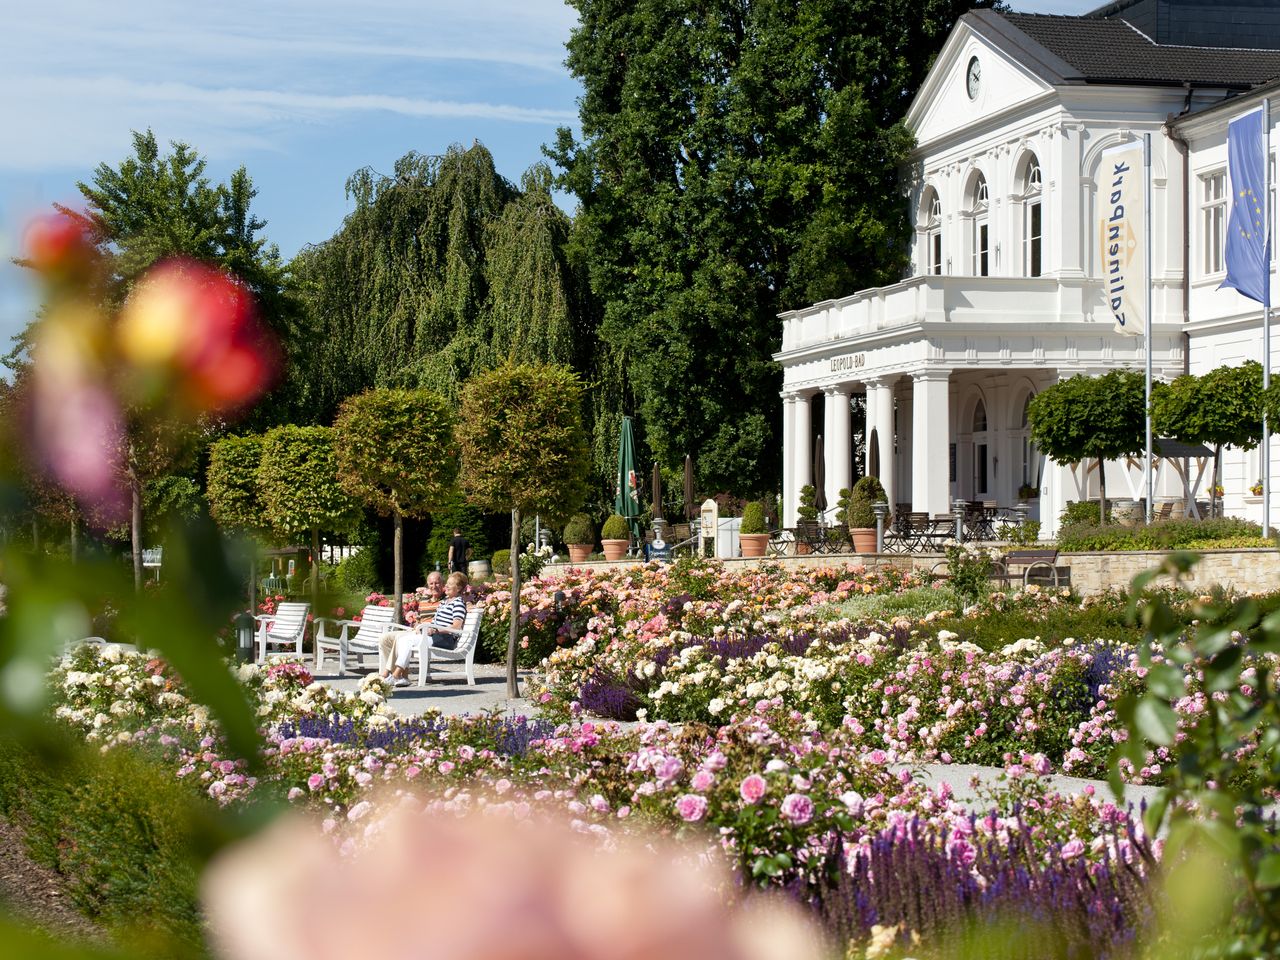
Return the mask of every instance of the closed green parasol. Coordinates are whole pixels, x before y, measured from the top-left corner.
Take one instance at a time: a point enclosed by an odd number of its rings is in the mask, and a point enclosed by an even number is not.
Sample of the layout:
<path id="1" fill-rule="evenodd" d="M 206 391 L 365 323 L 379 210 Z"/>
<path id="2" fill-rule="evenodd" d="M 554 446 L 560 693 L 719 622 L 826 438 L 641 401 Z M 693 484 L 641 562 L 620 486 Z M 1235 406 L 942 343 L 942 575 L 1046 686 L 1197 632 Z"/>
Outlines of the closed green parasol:
<path id="1" fill-rule="evenodd" d="M 615 512 L 627 520 L 633 538 L 638 540 L 641 535 L 639 517 L 641 513 L 635 464 L 634 442 L 631 418 L 623 416 L 619 441 L 618 466 L 616 482 Z"/>

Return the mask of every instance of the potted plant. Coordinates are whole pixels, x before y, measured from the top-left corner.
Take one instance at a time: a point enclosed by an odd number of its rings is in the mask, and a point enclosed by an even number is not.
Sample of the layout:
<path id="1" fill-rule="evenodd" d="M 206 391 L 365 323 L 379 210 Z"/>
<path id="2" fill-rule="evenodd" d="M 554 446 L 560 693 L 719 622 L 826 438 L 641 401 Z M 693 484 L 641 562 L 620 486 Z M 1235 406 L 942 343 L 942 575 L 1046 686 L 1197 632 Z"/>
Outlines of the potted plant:
<path id="1" fill-rule="evenodd" d="M 593 525 L 589 517 L 585 514 L 577 514 L 571 518 L 565 527 L 563 536 L 569 552 L 571 563 L 581 563 L 586 561 L 592 551 L 595 540 Z"/>
<path id="2" fill-rule="evenodd" d="M 1263 495 L 1263 483 L 1259 478 L 1250 488 L 1250 494 L 1256 497 Z"/>
<path id="3" fill-rule="evenodd" d="M 874 553 L 876 549 L 876 537 L 874 503 L 887 501 L 887 497 L 882 486 L 875 476 L 865 476 L 858 480 L 853 489 L 846 511 L 847 521 L 853 541 L 855 553 Z"/>
<path id="4" fill-rule="evenodd" d="M 765 520 L 765 510 L 763 502 L 754 501 L 745 503 L 739 535 L 742 557 L 763 557 L 766 553 L 770 537 Z"/>
<path id="5" fill-rule="evenodd" d="M 810 484 L 802 487 L 799 494 L 799 504 L 797 510 L 797 527 L 808 527 L 816 531 L 818 512 L 815 505 L 816 491 L 814 485 Z M 803 536 L 798 535 L 796 541 L 796 551 L 797 555 L 810 553 L 811 547 Z"/>
<path id="6" fill-rule="evenodd" d="M 601 533 L 601 543 L 606 560 L 613 561 L 623 559 L 630 541 L 630 529 L 625 518 L 617 514 L 613 514 L 605 521 Z"/>
<path id="7" fill-rule="evenodd" d="M 1039 489 L 1028 483 L 1024 483 L 1018 489 L 1017 494 L 1019 501 L 1029 501 L 1039 496 Z"/>

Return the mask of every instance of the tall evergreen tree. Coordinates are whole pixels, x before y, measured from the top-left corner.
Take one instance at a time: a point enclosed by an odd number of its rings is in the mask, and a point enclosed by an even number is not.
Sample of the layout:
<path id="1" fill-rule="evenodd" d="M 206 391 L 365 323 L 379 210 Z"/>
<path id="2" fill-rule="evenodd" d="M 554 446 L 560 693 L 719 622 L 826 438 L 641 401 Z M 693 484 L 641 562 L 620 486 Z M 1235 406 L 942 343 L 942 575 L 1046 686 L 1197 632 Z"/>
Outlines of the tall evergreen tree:
<path id="1" fill-rule="evenodd" d="M 973 4 L 956 0 L 709 0 L 570 0 L 581 16 L 568 44 L 568 66 L 585 87 L 580 107 L 582 139 L 563 129 L 549 153 L 562 170 L 559 184 L 579 197 L 578 244 L 589 255 L 593 293 L 606 305 L 601 335 L 610 354 L 601 361 L 626 375 L 630 388 L 616 392 L 620 404 L 631 396 L 649 445 L 669 470 L 694 452 L 705 488 L 758 489 L 775 484 L 781 456 L 777 428 L 779 373 L 769 357 L 779 342 L 778 311 L 899 279 L 908 261 L 909 228 L 898 175 L 912 142 L 900 119 L 956 18 Z"/>

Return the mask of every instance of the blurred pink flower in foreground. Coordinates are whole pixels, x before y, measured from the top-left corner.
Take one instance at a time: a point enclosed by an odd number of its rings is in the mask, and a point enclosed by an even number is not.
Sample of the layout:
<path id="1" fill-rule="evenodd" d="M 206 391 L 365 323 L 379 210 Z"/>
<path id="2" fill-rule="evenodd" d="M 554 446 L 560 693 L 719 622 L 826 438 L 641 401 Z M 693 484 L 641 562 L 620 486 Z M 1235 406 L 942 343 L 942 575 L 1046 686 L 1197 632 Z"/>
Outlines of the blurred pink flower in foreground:
<path id="1" fill-rule="evenodd" d="M 206 873 L 204 893 L 214 948 L 224 960 L 349 960 L 353 957 L 458 960 L 818 960 L 825 955 L 822 940 L 791 903 L 753 896 L 728 905 L 734 887 L 725 873 L 689 860 L 688 852 L 624 837 L 610 851 L 560 825 L 495 817 L 443 818 L 401 809 L 366 832 L 367 847 L 348 857 L 309 819 L 286 816 L 263 833 L 224 854 Z"/>

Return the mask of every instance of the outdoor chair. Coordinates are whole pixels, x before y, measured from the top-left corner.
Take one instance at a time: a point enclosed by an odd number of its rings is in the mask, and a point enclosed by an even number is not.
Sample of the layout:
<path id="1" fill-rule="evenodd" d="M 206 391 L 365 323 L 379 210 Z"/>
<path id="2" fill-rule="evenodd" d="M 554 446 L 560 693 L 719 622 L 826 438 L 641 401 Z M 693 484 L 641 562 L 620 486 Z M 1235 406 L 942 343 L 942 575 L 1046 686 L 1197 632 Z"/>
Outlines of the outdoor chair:
<path id="1" fill-rule="evenodd" d="M 367 605 L 363 610 L 359 619 L 339 620 L 332 618 L 316 618 L 314 628 L 315 658 L 315 670 L 318 674 L 323 667 L 325 648 L 337 651 L 339 675 L 345 674 L 349 654 L 355 654 L 358 664 L 366 653 L 379 654 L 379 640 L 388 631 L 409 631 L 413 628 L 394 623 L 394 606 Z"/>
<path id="2" fill-rule="evenodd" d="M 282 602 L 278 606 L 274 614 L 255 615 L 258 626 L 259 659 L 266 660 L 269 645 L 284 646 L 294 645 L 296 655 L 300 657 L 303 651 L 303 642 L 310 604 L 303 602 Z"/>
<path id="3" fill-rule="evenodd" d="M 825 545 L 825 541 L 821 527 L 817 520 L 797 520 L 793 533 L 793 537 L 796 544 L 805 546 L 813 553 L 823 552 Z"/>
<path id="4" fill-rule="evenodd" d="M 477 604 L 468 611 L 456 648 L 450 649 L 435 647 L 429 643 L 429 638 L 424 635 L 418 649 L 419 663 L 418 686 L 422 688 L 431 677 L 432 661 L 460 661 L 464 663 L 465 677 L 469 686 L 475 686 L 474 669 L 474 660 L 485 606 Z M 455 672 L 446 675 L 455 676 L 461 675 Z"/>

